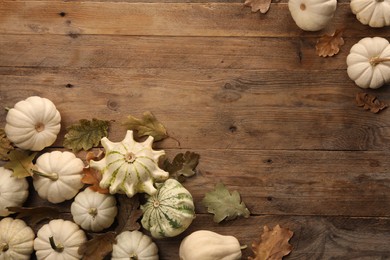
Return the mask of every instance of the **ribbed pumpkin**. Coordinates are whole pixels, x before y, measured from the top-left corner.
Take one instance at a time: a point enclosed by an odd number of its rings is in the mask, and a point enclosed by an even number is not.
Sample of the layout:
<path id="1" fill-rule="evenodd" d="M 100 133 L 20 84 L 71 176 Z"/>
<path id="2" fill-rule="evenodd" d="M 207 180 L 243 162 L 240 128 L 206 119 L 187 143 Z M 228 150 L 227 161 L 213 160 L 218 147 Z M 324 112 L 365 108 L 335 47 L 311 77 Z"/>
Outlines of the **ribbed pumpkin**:
<path id="1" fill-rule="evenodd" d="M 151 235 L 155 238 L 172 237 L 178 235 L 188 228 L 188 227 L 192 222 L 195 217 L 195 210 L 192 196 L 188 190 L 183 187 L 184 186 L 174 179 L 169 179 L 161 184 L 157 184 L 158 188 L 156 195 L 150 196 L 145 204 L 141 206 L 143 212 L 143 216 L 141 222 L 143 227 L 151 232 Z"/>
<path id="2" fill-rule="evenodd" d="M 139 231 L 125 231 L 121 233 L 116 237 L 116 242 L 113 246 L 112 256 L 111 260 L 125 260 L 129 259 L 144 260 L 158 260 L 159 258 L 158 253 L 158 249 L 156 245 L 149 236 L 145 235 Z"/>

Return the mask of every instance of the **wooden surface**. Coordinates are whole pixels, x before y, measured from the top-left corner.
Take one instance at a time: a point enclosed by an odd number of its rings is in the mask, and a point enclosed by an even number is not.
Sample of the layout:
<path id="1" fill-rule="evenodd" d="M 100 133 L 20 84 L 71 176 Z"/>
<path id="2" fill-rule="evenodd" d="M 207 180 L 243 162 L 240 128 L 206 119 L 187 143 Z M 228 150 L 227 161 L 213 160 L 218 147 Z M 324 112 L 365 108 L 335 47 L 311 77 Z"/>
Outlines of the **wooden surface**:
<path id="1" fill-rule="evenodd" d="M 355 93 L 364 92 L 375 95 L 390 104 L 390 85 L 374 91 L 360 90 L 347 76 L 345 60 L 351 46 L 365 36 L 380 36 L 390 38 L 390 28 L 374 29 L 360 24 L 350 10 L 348 1 L 339 1 L 335 17 L 324 31 L 312 33 L 302 31 L 294 24 L 285 1 L 274 2 L 266 16 L 251 12 L 242 2 L 233 0 L 197 1 L 178 0 L 157 1 L 21 1 L 0 1 L 0 101 L 2 106 L 11 107 L 18 101 L 33 95 L 47 97 L 55 103 L 62 116 L 62 130 L 53 148 L 61 149 L 65 128 L 80 119 L 95 117 L 112 121 L 109 136 L 111 140 L 120 141 L 126 132 L 121 123 L 127 115 L 141 116 L 144 111 L 151 111 L 167 128 L 170 135 L 180 141 L 180 147 L 172 138 L 161 141 L 156 147 L 167 151 L 168 156 L 173 157 L 176 153 L 190 150 L 201 154 L 198 175 L 184 183 L 195 198 L 197 217 L 189 229 L 179 237 L 157 241 L 161 259 L 178 259 L 178 249 L 181 239 L 194 230 L 207 229 L 235 237 L 248 246 L 259 239 L 264 225 L 272 226 L 279 224 L 295 232 L 291 241 L 293 251 L 286 259 L 390 259 L 390 109 L 376 115 L 366 111 L 354 104 Z M 220 180 L 230 189 L 239 191 L 252 214 L 250 218 L 215 224 L 201 203 L 203 196 Z M 337 57 L 321 58 L 315 55 L 315 45 L 319 35 L 345 27 L 345 43 Z M 49 204 L 35 197 L 29 199 L 27 205 Z M 6 110 L 0 109 L 0 127 L 4 127 Z M 248 248 L 243 251 L 243 259 L 252 254 Z M 68 210 L 69 202 L 61 206 Z"/>

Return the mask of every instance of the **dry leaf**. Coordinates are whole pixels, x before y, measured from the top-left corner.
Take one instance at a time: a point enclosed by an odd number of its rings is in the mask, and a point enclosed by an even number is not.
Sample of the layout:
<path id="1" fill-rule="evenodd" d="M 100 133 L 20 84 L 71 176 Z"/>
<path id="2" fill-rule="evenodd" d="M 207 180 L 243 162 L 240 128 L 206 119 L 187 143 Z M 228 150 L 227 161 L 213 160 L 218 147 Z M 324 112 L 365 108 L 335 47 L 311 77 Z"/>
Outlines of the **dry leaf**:
<path id="1" fill-rule="evenodd" d="M 373 113 L 377 113 L 384 109 L 388 107 L 388 105 L 383 102 L 378 100 L 377 97 L 374 96 L 366 93 L 357 93 L 356 96 L 356 102 L 357 106 L 362 107 L 366 110 L 370 110 Z"/>
<path id="2" fill-rule="evenodd" d="M 102 159 L 103 157 L 104 159 L 104 152 L 102 150 L 98 150 L 100 151 L 96 154 L 95 152 L 91 151 L 88 152 L 85 157 L 86 163 L 87 161 L 88 165 L 91 160 L 98 161 Z"/>
<path id="3" fill-rule="evenodd" d="M 200 155 L 196 153 L 188 151 L 184 153 L 185 154 L 181 153 L 177 154 L 174 158 L 171 164 L 168 158 L 164 161 L 163 165 L 163 169 L 170 173 L 170 177 L 171 177 L 181 182 L 185 181 L 185 177 L 186 178 L 190 177 L 196 174 L 195 170 L 199 162 L 199 159 Z"/>
<path id="4" fill-rule="evenodd" d="M 14 149 L 14 148 L 9 140 L 6 136 L 4 129 L 0 129 L 0 160 L 9 160 L 8 154 L 10 151 Z"/>
<path id="5" fill-rule="evenodd" d="M 98 192 L 104 194 L 108 194 L 109 192 L 109 190 L 107 189 L 101 188 L 99 184 L 102 178 L 102 173 L 101 175 L 100 171 L 93 169 L 89 167 L 87 167 L 83 169 L 84 175 L 81 180 L 82 183 L 91 185 L 93 186 L 89 186 L 93 191 Z"/>
<path id="6" fill-rule="evenodd" d="M 123 231 L 132 231 L 140 229 L 140 224 L 136 221 L 143 215 L 142 210 L 139 209 L 140 204 L 138 195 L 133 196 L 132 198 L 128 198 L 127 196 L 123 195 L 117 195 L 117 199 L 119 203 L 118 213 L 117 217 L 118 225 L 115 229 L 117 233 L 121 233 Z"/>
<path id="7" fill-rule="evenodd" d="M 261 11 L 259 12 L 264 14 L 267 13 L 270 7 L 271 1 L 272 0 L 245 0 L 244 6 L 249 6 L 251 7 L 251 11 L 254 12 Z"/>
<path id="8" fill-rule="evenodd" d="M 343 31 L 344 30 L 339 29 L 338 31 L 337 29 L 333 35 L 324 35 L 317 41 L 316 48 L 316 54 L 322 57 L 333 56 L 337 54 L 340 50 L 340 46 L 344 45 L 344 41 L 342 37 Z"/>
<path id="9" fill-rule="evenodd" d="M 281 260 L 282 258 L 290 253 L 292 249 L 292 245 L 288 243 L 289 239 L 293 236 L 293 232 L 286 228 L 282 228 L 278 224 L 271 230 L 266 226 L 264 226 L 264 231 L 262 235 L 258 244 L 254 242 L 252 245 L 252 249 L 256 257 L 248 257 L 249 260 Z"/>
<path id="10" fill-rule="evenodd" d="M 163 124 L 161 124 L 151 112 L 147 111 L 143 115 L 141 119 L 138 119 L 130 115 L 128 116 L 126 121 L 122 123 L 128 130 L 132 130 L 137 131 L 137 137 L 150 136 L 154 137 L 154 141 L 158 141 L 164 139 L 168 137 L 167 131 Z"/>
<path id="11" fill-rule="evenodd" d="M 95 237 L 81 245 L 78 250 L 78 253 L 83 256 L 81 260 L 101 260 L 110 253 L 113 249 L 113 244 L 116 243 L 115 236 L 116 238 L 116 233 L 111 231 L 105 233 L 96 235 Z"/>
<path id="12" fill-rule="evenodd" d="M 36 153 L 29 154 L 29 152 L 28 151 L 18 150 L 12 150 L 8 155 L 8 157 L 10 161 L 5 164 L 4 167 L 13 171 L 12 176 L 16 177 L 17 178 L 24 178 L 30 176 L 32 176 L 35 169 L 36 168 L 32 161 L 33 161 L 36 155 Z"/>
<path id="13" fill-rule="evenodd" d="M 57 208 L 51 207 L 35 207 L 31 208 L 27 207 L 7 207 L 8 210 L 17 214 L 16 218 L 20 219 L 24 219 L 29 222 L 31 226 L 34 226 L 40 222 L 47 219 L 54 219 L 59 218 L 60 212 Z"/>

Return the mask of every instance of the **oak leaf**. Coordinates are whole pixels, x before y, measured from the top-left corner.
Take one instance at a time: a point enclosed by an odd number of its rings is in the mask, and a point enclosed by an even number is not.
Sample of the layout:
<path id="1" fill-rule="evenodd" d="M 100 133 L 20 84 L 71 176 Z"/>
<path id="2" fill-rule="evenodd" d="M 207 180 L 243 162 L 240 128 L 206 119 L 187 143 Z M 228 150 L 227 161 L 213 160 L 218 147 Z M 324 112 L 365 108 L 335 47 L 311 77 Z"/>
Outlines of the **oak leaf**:
<path id="1" fill-rule="evenodd" d="M 254 12 L 260 11 L 260 13 L 264 14 L 268 12 L 269 8 L 270 8 L 271 0 L 245 0 L 245 1 L 244 5 L 247 6 L 251 7 L 251 11 Z"/>
<path id="2" fill-rule="evenodd" d="M 340 52 L 340 46 L 344 45 L 344 39 L 342 38 L 343 30 L 340 29 L 335 31 L 332 35 L 323 35 L 317 42 L 316 47 L 316 51 L 317 55 L 322 57 L 333 56 Z"/>
<path id="3" fill-rule="evenodd" d="M 181 182 L 183 182 L 187 176 L 187 178 L 192 176 L 195 175 L 196 171 L 195 171 L 197 166 L 199 162 L 200 155 L 196 153 L 188 151 L 184 153 L 185 154 L 181 153 L 177 154 L 174 158 L 172 162 L 169 161 L 169 159 L 166 159 L 163 164 L 163 169 L 169 173 L 171 177 Z"/>
<path id="4" fill-rule="evenodd" d="M 16 218 L 20 219 L 24 219 L 30 223 L 30 225 L 34 226 L 38 224 L 40 222 L 47 219 L 54 219 L 59 218 L 60 212 L 57 208 L 44 206 L 42 207 L 7 207 L 8 210 L 14 213 L 17 213 Z"/>
<path id="5" fill-rule="evenodd" d="M 240 194 L 236 191 L 234 191 L 230 194 L 226 187 L 222 183 L 218 183 L 213 191 L 207 192 L 205 196 L 202 201 L 203 205 L 207 208 L 208 212 L 214 214 L 214 222 L 218 223 L 224 220 L 231 220 L 237 217 L 242 216 L 246 218 L 249 217 L 250 213 L 246 207 L 245 203 L 241 201 Z"/>
<path id="6" fill-rule="evenodd" d="M 249 260 L 281 260 L 282 258 L 290 253 L 292 249 L 292 245 L 287 241 L 293 236 L 293 232 L 286 228 L 282 228 L 277 224 L 271 231 L 268 226 L 264 226 L 264 231 L 260 239 L 260 243 L 252 243 L 252 250 L 256 257 L 248 257 Z"/>
<path id="7" fill-rule="evenodd" d="M 36 153 L 31 154 L 27 151 L 21 150 L 12 150 L 9 154 L 8 156 L 9 160 L 4 166 L 4 167 L 13 171 L 12 176 L 16 177 L 17 178 L 23 178 L 28 177 L 33 175 L 33 171 L 34 171 L 36 167 L 33 163 L 33 161 L 36 155 Z"/>
<path id="8" fill-rule="evenodd" d="M 377 113 L 384 109 L 388 107 L 388 105 L 381 101 L 376 98 L 378 97 L 365 93 L 357 93 L 356 96 L 356 102 L 357 106 L 362 107 L 366 110 L 370 110 L 373 113 Z"/>
<path id="9" fill-rule="evenodd" d="M 85 167 L 83 170 L 84 175 L 81 180 L 82 183 L 92 185 L 88 187 L 96 192 L 104 194 L 108 194 L 109 192 L 109 190 L 104 188 L 101 188 L 99 184 L 102 178 L 102 176 L 101 172 L 95 169 L 89 167 Z"/>
<path id="10" fill-rule="evenodd" d="M 91 120 L 82 119 L 77 123 L 72 125 L 67 128 L 67 132 L 64 137 L 64 141 L 63 144 L 65 148 L 72 149 L 73 152 L 77 152 L 81 150 L 85 150 L 86 151 L 90 149 L 99 145 L 100 140 L 108 135 L 109 121 L 99 120 L 95 118 Z"/>
<path id="11" fill-rule="evenodd" d="M 105 233 L 96 235 L 90 240 L 89 240 L 81 245 L 80 246 L 78 250 L 79 255 L 82 255 L 82 260 L 103 260 L 105 256 L 106 256 L 113 250 L 113 246 L 116 242 L 116 233 L 111 231 Z"/>
<path id="12" fill-rule="evenodd" d="M 6 136 L 4 129 L 0 129 L 0 160 L 9 160 L 8 153 L 12 150 L 14 149 L 10 141 Z"/>
<path id="13" fill-rule="evenodd" d="M 150 136 L 154 137 L 154 141 L 159 141 L 168 137 L 168 134 L 166 129 L 164 125 L 158 121 L 154 115 L 150 112 L 148 111 L 143 114 L 143 115 L 141 119 L 136 118 L 131 115 L 128 116 L 126 121 L 122 123 L 128 130 L 132 130 L 136 131 L 137 137 Z"/>
<path id="14" fill-rule="evenodd" d="M 128 198 L 127 196 L 123 195 L 117 195 L 117 199 L 119 203 L 117 219 L 118 221 L 118 225 L 115 230 L 117 233 L 121 233 L 123 231 L 132 231 L 140 229 L 140 225 L 137 221 L 143 214 L 141 209 L 139 209 L 140 204 L 138 195 L 133 196 L 132 198 Z"/>

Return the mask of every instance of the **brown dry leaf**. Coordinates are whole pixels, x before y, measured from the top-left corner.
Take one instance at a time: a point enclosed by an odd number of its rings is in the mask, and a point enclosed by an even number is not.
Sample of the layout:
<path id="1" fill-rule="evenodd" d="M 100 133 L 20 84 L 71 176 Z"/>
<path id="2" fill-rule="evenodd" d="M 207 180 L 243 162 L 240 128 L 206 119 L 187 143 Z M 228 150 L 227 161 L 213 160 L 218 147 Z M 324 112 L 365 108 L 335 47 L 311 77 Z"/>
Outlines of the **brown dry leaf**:
<path id="1" fill-rule="evenodd" d="M 377 99 L 378 98 L 374 96 L 366 93 L 357 93 L 356 96 L 356 102 L 357 106 L 362 107 L 366 110 L 370 110 L 373 113 L 377 113 L 384 109 L 388 107 L 388 105 L 381 101 Z"/>
<path id="2" fill-rule="evenodd" d="M 269 8 L 270 8 L 271 0 L 245 0 L 245 1 L 244 5 L 247 6 L 251 7 L 251 11 L 254 12 L 260 11 L 260 13 L 264 14 L 268 12 Z"/>
<path id="3" fill-rule="evenodd" d="M 254 242 L 252 245 L 252 249 L 256 257 L 248 257 L 249 260 L 281 260 L 282 258 L 290 253 L 292 249 L 292 245 L 288 243 L 289 239 L 293 236 L 293 232 L 286 228 L 282 228 L 278 224 L 271 230 L 266 226 L 264 226 L 264 231 L 262 235 L 258 244 Z"/>
<path id="4" fill-rule="evenodd" d="M 142 216 L 142 212 L 139 208 L 140 204 L 138 194 L 129 199 L 126 195 L 117 195 L 117 199 L 119 203 L 117 219 L 118 221 L 118 225 L 115 230 L 118 233 L 125 231 L 132 231 L 140 229 L 140 224 L 136 221 Z"/>
<path id="5" fill-rule="evenodd" d="M 98 192 L 104 194 L 108 194 L 109 192 L 109 190 L 107 189 L 101 188 L 99 184 L 102 178 L 102 174 L 97 170 L 93 169 L 89 167 L 86 167 L 83 169 L 84 175 L 81 180 L 82 183 L 91 185 L 93 186 L 89 186 L 93 191 Z"/>
<path id="6" fill-rule="evenodd" d="M 93 151 L 91 151 L 87 152 L 86 156 L 85 157 L 86 163 L 87 161 L 88 165 L 91 160 L 97 161 L 101 160 L 104 156 L 104 152 L 101 150 L 99 150 L 98 153 L 96 153 Z"/>
<path id="7" fill-rule="evenodd" d="M 337 29 L 333 35 L 324 35 L 317 41 L 316 48 L 316 54 L 322 57 L 333 56 L 340 52 L 340 46 L 344 45 L 344 41 L 342 37 L 343 31 L 342 29 Z"/>
<path id="8" fill-rule="evenodd" d="M 78 253 L 83 256 L 82 259 L 85 260 L 101 260 L 111 252 L 113 248 L 113 244 L 116 243 L 115 236 L 116 238 L 116 233 L 111 231 L 105 233 L 96 235 L 95 237 L 81 245 L 78 250 Z"/>
<path id="9" fill-rule="evenodd" d="M 59 218 L 60 212 L 57 208 L 51 207 L 7 207 L 8 210 L 12 212 L 17 213 L 16 218 L 20 219 L 24 219 L 29 222 L 31 226 L 34 226 L 40 222 L 47 219 L 54 219 Z"/>
<path id="10" fill-rule="evenodd" d="M 4 129 L 0 129 L 0 160 L 9 160 L 8 154 L 10 151 L 14 149 L 14 148 L 9 140 L 6 136 Z"/>

